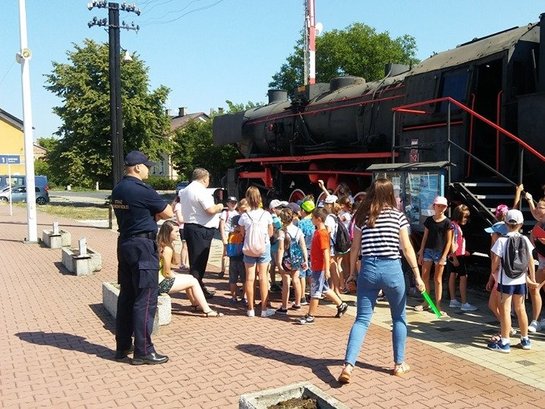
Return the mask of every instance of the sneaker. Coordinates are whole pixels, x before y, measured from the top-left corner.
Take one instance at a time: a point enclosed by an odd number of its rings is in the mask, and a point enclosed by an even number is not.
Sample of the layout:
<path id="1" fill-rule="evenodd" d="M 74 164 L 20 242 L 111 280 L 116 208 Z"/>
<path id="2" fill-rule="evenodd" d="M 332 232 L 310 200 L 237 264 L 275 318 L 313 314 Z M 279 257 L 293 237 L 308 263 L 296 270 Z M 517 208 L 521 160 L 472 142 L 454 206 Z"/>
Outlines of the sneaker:
<path id="1" fill-rule="evenodd" d="M 531 350 L 531 342 L 529 338 L 521 338 L 520 343 L 520 347 L 524 350 Z"/>
<path id="2" fill-rule="evenodd" d="M 294 310 L 299 310 L 301 309 L 301 305 L 292 304 L 291 309 Z"/>
<path id="3" fill-rule="evenodd" d="M 280 307 L 281 308 L 276 309 L 276 313 L 283 314 L 287 314 L 288 312 L 288 310 L 284 308 Z"/>
<path id="4" fill-rule="evenodd" d="M 255 317 L 255 310 L 251 309 L 253 310 L 247 310 L 246 312 L 248 317 Z"/>
<path id="5" fill-rule="evenodd" d="M 515 336 L 517 334 L 517 330 L 516 329 L 512 327 L 510 330 L 510 336 Z"/>
<path id="6" fill-rule="evenodd" d="M 314 316 L 310 315 L 311 314 L 307 314 L 299 320 L 299 323 L 303 325 L 310 324 L 314 324 L 315 320 Z"/>
<path id="7" fill-rule="evenodd" d="M 528 332 L 535 333 L 542 328 L 539 322 L 535 320 L 532 320 L 528 327 Z"/>
<path id="8" fill-rule="evenodd" d="M 337 318 L 341 318 L 347 310 L 348 309 L 348 305 L 344 302 L 343 302 L 338 306 L 337 307 L 337 313 L 335 317 Z"/>
<path id="9" fill-rule="evenodd" d="M 302 306 L 305 306 L 309 304 L 307 300 L 305 299 L 307 298 L 302 298 L 300 302 L 301 307 Z"/>
<path id="10" fill-rule="evenodd" d="M 467 312 L 476 311 L 478 308 L 476 306 L 472 305 L 471 304 L 466 302 L 467 303 L 462 304 L 460 308 L 461 308 L 461 311 Z M 451 302 L 452 304 L 452 301 Z"/>
<path id="11" fill-rule="evenodd" d="M 456 299 L 452 299 L 451 301 L 450 299 L 449 307 L 452 308 L 458 308 L 462 307 L 462 303 L 460 302 Z"/>
<path id="12" fill-rule="evenodd" d="M 499 352 L 506 353 L 510 353 L 510 344 L 502 344 L 501 340 L 494 342 L 490 342 L 487 346 L 488 349 Z"/>
<path id="13" fill-rule="evenodd" d="M 261 317 L 270 317 L 276 314 L 276 310 L 267 308 L 268 309 L 262 310 L 261 315 Z"/>

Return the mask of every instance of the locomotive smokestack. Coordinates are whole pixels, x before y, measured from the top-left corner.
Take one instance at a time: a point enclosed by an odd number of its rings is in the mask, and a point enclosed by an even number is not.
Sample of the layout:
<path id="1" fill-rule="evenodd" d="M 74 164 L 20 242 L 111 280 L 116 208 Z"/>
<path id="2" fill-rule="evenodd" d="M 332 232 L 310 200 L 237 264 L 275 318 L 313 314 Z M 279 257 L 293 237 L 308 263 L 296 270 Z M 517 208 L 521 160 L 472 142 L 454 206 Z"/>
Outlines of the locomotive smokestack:
<path id="1" fill-rule="evenodd" d="M 538 92 L 545 92 L 545 13 L 542 13 L 539 17 L 539 72 Z"/>
<path id="2" fill-rule="evenodd" d="M 269 104 L 287 101 L 288 100 L 288 96 L 287 91 L 283 90 L 275 89 L 272 89 L 268 90 L 268 100 Z"/>

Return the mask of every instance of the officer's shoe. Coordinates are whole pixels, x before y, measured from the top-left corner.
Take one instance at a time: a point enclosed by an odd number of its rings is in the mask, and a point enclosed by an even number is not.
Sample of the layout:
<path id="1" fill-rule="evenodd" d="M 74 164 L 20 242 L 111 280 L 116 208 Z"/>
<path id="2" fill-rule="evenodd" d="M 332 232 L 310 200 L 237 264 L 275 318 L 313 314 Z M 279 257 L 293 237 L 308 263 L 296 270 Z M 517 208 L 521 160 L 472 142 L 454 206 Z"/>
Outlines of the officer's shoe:
<path id="1" fill-rule="evenodd" d="M 120 361 L 124 359 L 130 354 L 134 352 L 134 346 L 132 346 L 128 349 L 124 350 L 116 350 L 114 357 L 115 360 Z"/>
<path id="2" fill-rule="evenodd" d="M 159 353 L 154 352 L 144 356 L 134 356 L 134 357 L 131 362 L 132 365 L 136 365 L 151 364 L 149 365 L 158 364 L 162 364 L 167 362 L 169 358 L 167 356 L 159 354 Z"/>

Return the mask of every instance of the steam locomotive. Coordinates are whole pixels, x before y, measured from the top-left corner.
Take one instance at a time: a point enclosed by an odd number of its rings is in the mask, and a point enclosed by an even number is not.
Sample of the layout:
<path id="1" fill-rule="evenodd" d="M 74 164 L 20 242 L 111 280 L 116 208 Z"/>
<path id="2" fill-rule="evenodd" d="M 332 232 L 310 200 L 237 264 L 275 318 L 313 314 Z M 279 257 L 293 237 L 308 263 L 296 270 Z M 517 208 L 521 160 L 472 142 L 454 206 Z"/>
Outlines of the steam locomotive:
<path id="1" fill-rule="evenodd" d="M 383 80 L 367 82 L 362 78 L 347 76 L 332 79 L 329 84 L 319 83 L 303 87 L 289 100 L 285 91 L 269 90 L 269 104 L 242 112 L 219 116 L 214 119 L 213 136 L 216 145 L 236 144 L 242 156 L 227 174 L 225 184 L 229 193 L 241 196 L 249 184 L 257 185 L 272 195 L 296 200 L 304 193 L 316 193 L 316 180 L 323 179 L 331 189 L 344 180 L 354 193 L 365 189 L 370 181 L 369 165 L 379 163 L 398 162 L 410 164 L 448 162 L 448 186 L 453 187 L 457 183 L 507 181 L 508 185 L 523 181 L 528 189 L 536 189 L 545 182 L 545 174 L 542 170 L 545 159 L 545 30 L 539 30 L 545 23 L 545 14 L 541 14 L 539 22 L 522 27 L 516 27 L 462 44 L 451 50 L 436 54 L 413 67 L 389 65 Z"/>

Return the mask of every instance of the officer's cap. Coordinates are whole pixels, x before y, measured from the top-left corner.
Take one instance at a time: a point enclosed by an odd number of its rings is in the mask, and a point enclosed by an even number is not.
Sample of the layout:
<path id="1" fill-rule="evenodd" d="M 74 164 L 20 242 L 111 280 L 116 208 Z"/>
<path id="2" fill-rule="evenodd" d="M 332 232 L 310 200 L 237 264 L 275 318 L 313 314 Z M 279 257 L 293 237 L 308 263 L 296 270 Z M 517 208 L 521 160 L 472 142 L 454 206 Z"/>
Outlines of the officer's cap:
<path id="1" fill-rule="evenodd" d="M 126 156 L 124 162 L 126 167 L 127 166 L 133 166 L 141 164 L 143 164 L 149 168 L 155 165 L 155 162 L 150 161 L 147 156 L 143 153 L 139 151 L 130 151 Z"/>

